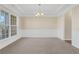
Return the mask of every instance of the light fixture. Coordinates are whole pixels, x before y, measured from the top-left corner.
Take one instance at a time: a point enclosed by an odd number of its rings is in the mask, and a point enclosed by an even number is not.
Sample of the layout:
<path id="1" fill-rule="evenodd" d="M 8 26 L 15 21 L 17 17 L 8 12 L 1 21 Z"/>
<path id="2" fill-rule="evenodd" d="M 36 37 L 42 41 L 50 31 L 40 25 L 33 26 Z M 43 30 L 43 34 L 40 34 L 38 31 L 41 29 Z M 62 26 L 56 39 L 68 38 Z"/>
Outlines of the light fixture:
<path id="1" fill-rule="evenodd" d="M 41 4 L 38 4 L 38 10 L 35 16 L 43 16 L 44 14 L 41 9 Z"/>

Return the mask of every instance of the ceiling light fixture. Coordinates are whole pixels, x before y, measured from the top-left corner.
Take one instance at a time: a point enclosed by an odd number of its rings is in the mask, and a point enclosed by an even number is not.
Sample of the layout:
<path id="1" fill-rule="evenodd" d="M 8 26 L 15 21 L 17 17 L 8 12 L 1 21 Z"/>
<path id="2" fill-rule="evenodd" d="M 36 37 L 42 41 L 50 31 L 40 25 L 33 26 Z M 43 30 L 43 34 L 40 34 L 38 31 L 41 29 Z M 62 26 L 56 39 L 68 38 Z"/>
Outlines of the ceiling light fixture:
<path id="1" fill-rule="evenodd" d="M 41 4 L 38 4 L 38 11 L 35 16 L 43 16 L 44 14 L 41 9 Z"/>

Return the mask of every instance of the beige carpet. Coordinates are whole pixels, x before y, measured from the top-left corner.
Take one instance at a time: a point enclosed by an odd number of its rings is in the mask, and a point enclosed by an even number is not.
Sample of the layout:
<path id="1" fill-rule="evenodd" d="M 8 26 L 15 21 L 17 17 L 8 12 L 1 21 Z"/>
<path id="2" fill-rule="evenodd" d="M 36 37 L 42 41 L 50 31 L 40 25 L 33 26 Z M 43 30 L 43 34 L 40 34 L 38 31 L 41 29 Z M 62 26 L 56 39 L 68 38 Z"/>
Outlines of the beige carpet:
<path id="1" fill-rule="evenodd" d="M 25 38 L 21 39 L 15 42 L 1 50 L 0 49 L 1 54 L 75 54 L 79 53 L 79 49 L 75 48 L 76 47 L 71 46 L 71 44 L 65 42 L 59 39 L 55 38 Z"/>

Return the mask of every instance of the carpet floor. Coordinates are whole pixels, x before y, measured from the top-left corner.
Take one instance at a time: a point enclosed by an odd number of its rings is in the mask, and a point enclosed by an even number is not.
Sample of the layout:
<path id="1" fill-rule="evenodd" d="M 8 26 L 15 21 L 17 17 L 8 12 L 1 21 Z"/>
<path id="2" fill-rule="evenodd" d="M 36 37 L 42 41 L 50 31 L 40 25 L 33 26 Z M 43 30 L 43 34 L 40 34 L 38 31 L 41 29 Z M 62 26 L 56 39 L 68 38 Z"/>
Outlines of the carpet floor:
<path id="1" fill-rule="evenodd" d="M 24 38 L 20 39 L 6 47 L 1 50 L 0 49 L 1 54 L 78 54 L 79 53 L 79 49 L 78 49 L 74 47 L 70 44 L 62 40 L 55 38 Z"/>

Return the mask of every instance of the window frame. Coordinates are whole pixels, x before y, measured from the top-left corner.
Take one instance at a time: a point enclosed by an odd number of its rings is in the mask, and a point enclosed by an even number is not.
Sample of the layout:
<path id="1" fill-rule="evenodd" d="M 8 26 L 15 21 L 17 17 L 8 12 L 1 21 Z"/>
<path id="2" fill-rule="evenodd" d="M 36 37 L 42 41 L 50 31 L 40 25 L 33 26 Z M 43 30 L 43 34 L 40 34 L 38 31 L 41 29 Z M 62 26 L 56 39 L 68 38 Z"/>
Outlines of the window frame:
<path id="1" fill-rule="evenodd" d="M 0 10 L 0 14 L 1 12 L 2 11 L 5 13 L 7 13 L 8 15 L 7 17 L 6 14 L 5 14 L 4 18 L 5 16 L 5 26 L 6 34 L 2 34 L 1 32 L 0 36 L 3 35 L 5 36 L 5 38 L 1 38 L 0 40 L 6 39 L 15 35 L 17 35 L 17 16 L 13 14 L 12 14 L 9 12 L 5 11 L 5 10 Z M 16 25 L 11 25 L 11 15 L 15 16 L 16 18 Z M 12 26 L 16 26 L 16 33 L 13 35 L 11 35 L 12 31 L 11 33 L 11 28 Z M 6 20 L 7 19 L 9 20 Z M 8 33 L 7 34 L 7 32 L 8 32 Z"/>

